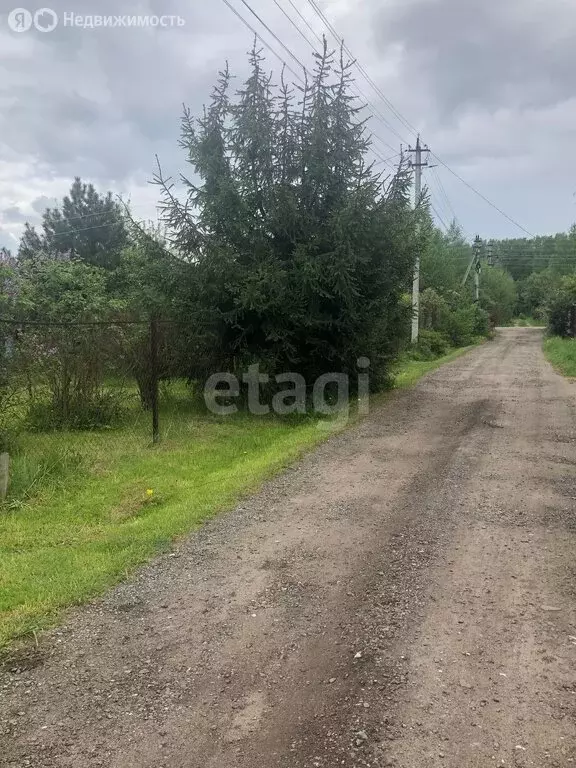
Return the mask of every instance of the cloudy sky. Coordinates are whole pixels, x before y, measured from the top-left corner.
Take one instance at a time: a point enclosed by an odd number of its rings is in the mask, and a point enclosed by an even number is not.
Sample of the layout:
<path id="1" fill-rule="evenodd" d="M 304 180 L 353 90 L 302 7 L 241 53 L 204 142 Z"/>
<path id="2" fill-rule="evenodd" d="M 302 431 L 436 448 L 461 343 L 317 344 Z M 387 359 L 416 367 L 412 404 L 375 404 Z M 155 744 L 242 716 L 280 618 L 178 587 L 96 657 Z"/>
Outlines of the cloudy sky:
<path id="1" fill-rule="evenodd" d="M 576 6 L 573 0 L 316 0 L 319 6 L 380 90 L 380 94 L 359 75 L 358 86 L 376 116 L 370 120 L 379 157 L 387 158 L 399 151 L 401 141 L 415 143 L 414 128 L 449 167 L 531 233 L 565 231 L 576 219 L 576 154 L 572 146 L 576 125 Z M 60 18 L 53 32 L 10 30 L 14 2 L 0 0 L 0 243 L 15 248 L 24 221 L 38 222 L 43 210 L 67 191 L 75 175 L 130 199 L 136 216 L 154 219 L 157 190 L 149 184 L 157 153 L 166 171 L 176 175 L 185 169 L 184 156 L 177 143 L 182 102 L 198 114 L 225 59 L 240 79 L 245 72 L 245 51 L 251 46 L 252 34 L 221 0 L 45 0 Z M 455 212 L 465 231 L 485 237 L 522 236 L 517 227 L 439 165 L 425 174 L 436 212 L 447 223 Z M 310 64 L 311 50 L 285 14 L 315 43 L 315 36 L 328 31 L 308 0 L 250 0 L 250 5 L 303 63 Z M 117 27 L 93 29 L 63 26 L 65 12 L 83 15 L 174 15 L 183 18 L 185 25 L 153 29 Z M 295 68 L 295 63 L 239 0 L 227 0 Z M 282 64 L 269 52 L 269 66 L 277 74 Z M 32 14 L 41 8 L 24 0 Z M 391 102 L 408 126 L 389 109 Z"/>

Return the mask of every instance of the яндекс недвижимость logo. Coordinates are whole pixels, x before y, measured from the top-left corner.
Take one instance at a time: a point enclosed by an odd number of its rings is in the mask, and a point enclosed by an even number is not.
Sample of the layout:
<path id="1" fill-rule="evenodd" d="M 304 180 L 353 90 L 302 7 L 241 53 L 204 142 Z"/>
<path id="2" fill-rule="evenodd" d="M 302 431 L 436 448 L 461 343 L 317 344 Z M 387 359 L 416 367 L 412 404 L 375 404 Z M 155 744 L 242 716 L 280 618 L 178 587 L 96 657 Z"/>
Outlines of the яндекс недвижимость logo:
<path id="1" fill-rule="evenodd" d="M 33 13 L 25 8 L 17 8 L 11 11 L 8 16 L 8 25 L 11 30 L 15 32 L 25 32 L 29 30 L 33 27 L 40 32 L 50 32 L 54 30 L 58 24 L 58 14 L 52 9 L 43 7 Z"/>

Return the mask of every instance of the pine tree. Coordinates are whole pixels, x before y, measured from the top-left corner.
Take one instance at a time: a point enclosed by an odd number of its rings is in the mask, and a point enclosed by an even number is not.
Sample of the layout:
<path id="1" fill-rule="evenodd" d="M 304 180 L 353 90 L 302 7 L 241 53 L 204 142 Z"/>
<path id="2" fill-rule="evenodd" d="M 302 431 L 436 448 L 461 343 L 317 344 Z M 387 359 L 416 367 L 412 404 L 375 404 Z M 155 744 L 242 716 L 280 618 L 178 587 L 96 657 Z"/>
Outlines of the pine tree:
<path id="1" fill-rule="evenodd" d="M 21 259 L 40 258 L 50 258 L 59 259 L 76 258 L 88 265 L 111 269 L 115 268 L 119 265 L 121 251 L 127 245 L 127 237 L 121 207 L 113 200 L 110 192 L 101 196 L 91 184 L 84 184 L 78 176 L 72 185 L 69 195 L 64 198 L 60 207 L 46 210 L 43 215 L 41 236 L 27 222 L 18 253 Z"/>

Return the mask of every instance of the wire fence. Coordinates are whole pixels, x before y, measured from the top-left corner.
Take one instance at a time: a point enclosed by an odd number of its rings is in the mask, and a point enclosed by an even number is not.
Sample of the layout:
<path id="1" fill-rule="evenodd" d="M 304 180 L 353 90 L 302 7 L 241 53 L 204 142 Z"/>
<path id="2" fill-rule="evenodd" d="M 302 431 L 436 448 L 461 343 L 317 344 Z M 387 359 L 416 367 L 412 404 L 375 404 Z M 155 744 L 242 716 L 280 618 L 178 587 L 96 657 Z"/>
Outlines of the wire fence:
<path id="1" fill-rule="evenodd" d="M 153 444 L 159 441 L 159 433 L 160 327 L 168 325 L 153 318 L 146 321 L 133 320 L 72 322 L 0 320 L 0 383 L 7 398 L 22 405 L 22 395 L 27 395 L 29 421 L 34 413 L 45 418 L 47 426 L 64 428 L 78 426 L 97 428 L 110 426 L 114 421 L 114 413 L 119 414 L 123 397 L 134 393 L 134 386 L 138 391 L 141 405 L 150 412 L 151 435 Z M 115 407 L 108 412 L 104 406 L 106 402 Z M 166 360 L 166 349 L 164 344 L 163 355 Z"/>
<path id="2" fill-rule="evenodd" d="M 26 493 L 35 483 L 38 472 L 50 471 L 49 466 L 93 451 L 97 444 L 100 454 L 127 454 L 159 443 L 162 436 L 172 434 L 184 414 L 190 414 L 197 405 L 193 384 L 173 373 L 177 368 L 179 325 L 153 317 L 147 320 L 90 321 L 78 322 L 0 319 L 0 501 L 4 501 L 13 486 L 12 495 Z M 19 477 L 14 465 L 9 469 L 8 455 L 18 457 Z"/>

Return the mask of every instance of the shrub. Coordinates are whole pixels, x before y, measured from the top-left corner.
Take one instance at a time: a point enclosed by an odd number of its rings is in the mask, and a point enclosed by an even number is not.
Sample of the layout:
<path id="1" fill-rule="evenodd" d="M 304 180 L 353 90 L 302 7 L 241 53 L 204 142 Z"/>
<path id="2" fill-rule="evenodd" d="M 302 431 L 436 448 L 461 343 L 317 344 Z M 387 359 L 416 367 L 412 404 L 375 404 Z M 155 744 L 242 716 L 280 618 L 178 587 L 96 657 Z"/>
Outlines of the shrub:
<path id="1" fill-rule="evenodd" d="M 490 332 L 490 323 L 488 313 L 476 304 L 459 308 L 449 314 L 447 331 L 451 342 L 454 346 L 467 346 L 473 343 L 480 336 L 488 336 Z"/>
<path id="2" fill-rule="evenodd" d="M 419 333 L 418 343 L 413 349 L 411 356 L 415 359 L 424 360 L 431 360 L 444 355 L 448 352 L 450 345 L 449 339 L 442 333 L 437 331 L 432 330 L 422 329 Z"/>
<path id="3" fill-rule="evenodd" d="M 548 315 L 549 331 L 552 335 L 567 337 L 576 335 L 576 277 L 571 276 L 563 278 L 559 289 L 550 302 Z"/>

